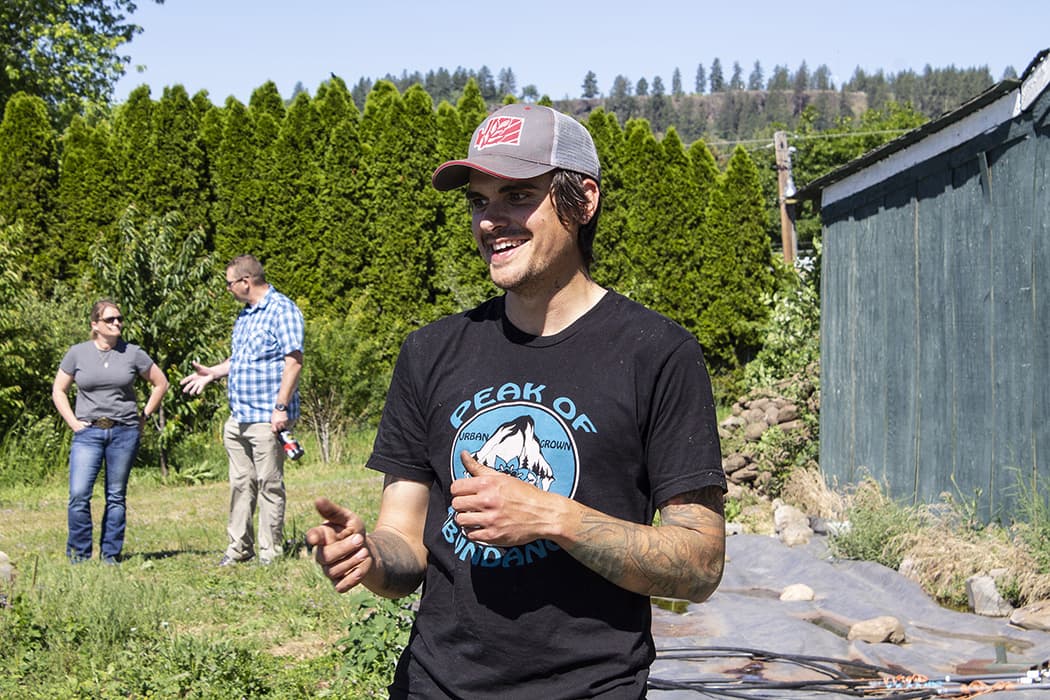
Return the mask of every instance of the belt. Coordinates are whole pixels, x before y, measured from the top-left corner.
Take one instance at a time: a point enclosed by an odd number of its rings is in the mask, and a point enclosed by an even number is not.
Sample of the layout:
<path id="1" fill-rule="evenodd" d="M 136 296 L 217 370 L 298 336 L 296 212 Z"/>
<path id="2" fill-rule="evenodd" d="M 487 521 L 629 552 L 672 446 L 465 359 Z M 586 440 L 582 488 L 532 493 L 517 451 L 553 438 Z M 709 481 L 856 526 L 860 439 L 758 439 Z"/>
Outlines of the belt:
<path id="1" fill-rule="evenodd" d="M 98 418 L 92 421 L 90 425 L 103 429 L 109 429 L 116 425 L 115 421 L 110 418 L 106 417 L 101 417 L 103 418 Z"/>

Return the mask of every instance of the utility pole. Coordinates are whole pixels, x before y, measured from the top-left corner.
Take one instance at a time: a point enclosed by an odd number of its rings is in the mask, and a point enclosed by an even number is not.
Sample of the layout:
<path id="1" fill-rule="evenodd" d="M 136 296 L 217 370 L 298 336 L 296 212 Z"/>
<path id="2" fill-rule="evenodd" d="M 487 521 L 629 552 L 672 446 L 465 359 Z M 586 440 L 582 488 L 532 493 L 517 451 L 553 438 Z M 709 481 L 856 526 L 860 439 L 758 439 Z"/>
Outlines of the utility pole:
<path id="1" fill-rule="evenodd" d="M 797 251 L 796 233 L 794 224 L 793 213 L 794 205 L 789 205 L 787 199 L 795 194 L 796 190 L 792 180 L 791 171 L 790 149 L 788 145 L 786 131 L 777 131 L 774 135 L 774 143 L 776 166 L 778 177 L 778 196 L 781 224 L 781 231 L 783 255 L 785 264 L 793 267 Z"/>

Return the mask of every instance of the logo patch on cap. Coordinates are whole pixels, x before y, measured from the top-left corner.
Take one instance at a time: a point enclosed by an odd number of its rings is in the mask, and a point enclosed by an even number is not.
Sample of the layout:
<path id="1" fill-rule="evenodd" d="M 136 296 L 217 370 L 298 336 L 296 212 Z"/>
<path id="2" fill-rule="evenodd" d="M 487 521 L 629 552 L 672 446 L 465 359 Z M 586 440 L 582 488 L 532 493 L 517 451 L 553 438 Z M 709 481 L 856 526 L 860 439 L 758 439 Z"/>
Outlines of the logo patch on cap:
<path id="1" fill-rule="evenodd" d="M 524 123 L 524 119 L 520 117 L 495 117 L 489 119 L 484 128 L 478 131 L 475 141 L 474 148 L 479 150 L 498 145 L 519 145 Z"/>

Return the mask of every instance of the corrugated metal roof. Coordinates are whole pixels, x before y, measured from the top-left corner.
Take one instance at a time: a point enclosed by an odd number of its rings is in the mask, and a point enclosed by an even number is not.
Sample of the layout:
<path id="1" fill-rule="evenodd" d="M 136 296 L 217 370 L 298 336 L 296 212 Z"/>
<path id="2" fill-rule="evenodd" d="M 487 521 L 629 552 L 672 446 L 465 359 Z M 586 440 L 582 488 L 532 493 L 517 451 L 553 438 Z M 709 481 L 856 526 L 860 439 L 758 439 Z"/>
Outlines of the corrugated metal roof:
<path id="1" fill-rule="evenodd" d="M 960 106 L 921 126 L 914 129 L 891 141 L 808 183 L 795 194 L 793 201 L 818 199 L 827 188 L 900 152 L 998 103 L 1006 104 L 1004 97 L 1016 91 L 1017 105 L 1006 105 L 1012 113 L 1022 108 L 1027 109 L 1035 97 L 1031 95 L 1022 95 L 1026 86 L 1038 94 L 1045 90 L 1050 79 L 1050 61 L 1046 60 L 1050 53 L 1050 49 L 1045 49 L 1036 56 L 1019 79 L 1008 79 L 1001 81 Z M 956 145 L 967 140 L 965 134 L 949 136 L 947 145 Z M 1003 109 L 991 113 L 991 118 L 1001 120 Z M 875 183 L 868 182 L 864 187 Z"/>

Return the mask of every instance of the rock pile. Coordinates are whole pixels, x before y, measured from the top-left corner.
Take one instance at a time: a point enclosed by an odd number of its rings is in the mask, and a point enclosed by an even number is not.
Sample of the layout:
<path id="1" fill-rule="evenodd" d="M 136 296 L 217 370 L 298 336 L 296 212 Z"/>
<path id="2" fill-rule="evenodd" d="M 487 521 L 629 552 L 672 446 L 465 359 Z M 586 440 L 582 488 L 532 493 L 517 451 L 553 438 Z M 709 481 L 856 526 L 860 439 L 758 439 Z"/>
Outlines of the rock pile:
<path id="1" fill-rule="evenodd" d="M 767 431 L 775 427 L 785 433 L 799 433 L 807 430 L 799 405 L 789 399 L 777 396 L 762 396 L 754 398 L 744 398 L 733 404 L 730 415 L 719 424 L 719 435 L 727 449 L 723 459 L 723 466 L 730 483 L 743 487 L 762 488 L 771 476 L 776 467 L 764 469 L 757 459 L 757 452 L 754 448 Z"/>

